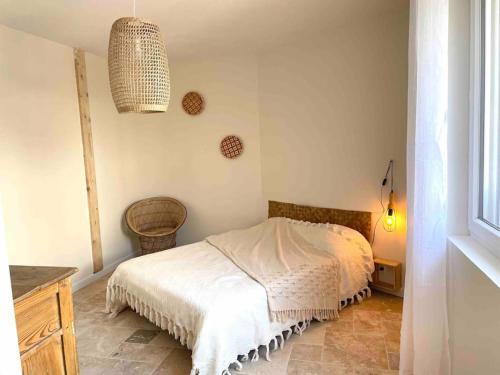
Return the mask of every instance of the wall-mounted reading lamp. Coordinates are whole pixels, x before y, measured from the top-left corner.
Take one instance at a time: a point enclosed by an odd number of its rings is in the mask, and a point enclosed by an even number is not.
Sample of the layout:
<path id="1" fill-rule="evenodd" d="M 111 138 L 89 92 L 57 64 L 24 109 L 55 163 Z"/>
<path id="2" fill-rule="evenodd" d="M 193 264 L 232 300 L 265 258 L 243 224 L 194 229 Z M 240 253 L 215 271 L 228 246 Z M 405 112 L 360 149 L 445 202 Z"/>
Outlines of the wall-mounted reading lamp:
<path id="1" fill-rule="evenodd" d="M 387 171 L 384 178 L 382 182 L 382 188 L 386 186 L 389 176 L 390 172 L 390 185 L 391 189 L 389 195 L 389 202 L 387 208 L 384 213 L 383 226 L 386 231 L 391 232 L 396 229 L 396 212 L 394 208 L 394 201 L 393 178 L 393 164 L 394 164 L 393 160 L 390 160 L 388 166 Z"/>
<path id="2" fill-rule="evenodd" d="M 376 232 L 379 222 L 383 217 L 383 228 L 388 232 L 392 232 L 396 230 L 397 220 L 396 211 L 394 207 L 393 175 L 394 161 L 390 160 L 388 165 L 387 170 L 380 187 L 380 196 L 379 200 L 382 210 L 380 215 L 375 224 L 372 237 L 371 244 L 375 243 Z M 386 209 L 383 200 L 384 187 L 386 186 L 389 179 L 390 179 L 390 185 L 391 189 L 389 195 L 389 201 Z"/>

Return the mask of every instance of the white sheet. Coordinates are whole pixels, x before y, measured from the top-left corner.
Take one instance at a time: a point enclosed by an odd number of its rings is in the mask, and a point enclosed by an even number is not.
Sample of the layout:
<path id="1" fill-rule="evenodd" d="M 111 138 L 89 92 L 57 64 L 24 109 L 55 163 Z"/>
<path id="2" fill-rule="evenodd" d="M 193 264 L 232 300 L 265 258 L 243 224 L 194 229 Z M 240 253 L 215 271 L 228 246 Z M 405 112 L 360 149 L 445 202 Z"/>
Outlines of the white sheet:
<path id="1" fill-rule="evenodd" d="M 128 305 L 157 325 L 175 335 L 192 350 L 193 374 L 198 371 L 200 375 L 219 375 L 226 371 L 231 363 L 235 363 L 238 355 L 245 355 L 262 345 L 267 345 L 277 336 L 282 344 L 282 333 L 299 322 L 293 321 L 279 323 L 270 321 L 265 289 L 236 266 L 218 250 L 205 241 L 133 259 L 121 264 L 114 273 L 108 283 L 107 310 L 116 314 Z M 366 290 L 367 279 L 358 290 L 341 290 L 342 295 L 361 296 L 360 289 Z M 354 248 L 341 251 L 358 251 Z"/>

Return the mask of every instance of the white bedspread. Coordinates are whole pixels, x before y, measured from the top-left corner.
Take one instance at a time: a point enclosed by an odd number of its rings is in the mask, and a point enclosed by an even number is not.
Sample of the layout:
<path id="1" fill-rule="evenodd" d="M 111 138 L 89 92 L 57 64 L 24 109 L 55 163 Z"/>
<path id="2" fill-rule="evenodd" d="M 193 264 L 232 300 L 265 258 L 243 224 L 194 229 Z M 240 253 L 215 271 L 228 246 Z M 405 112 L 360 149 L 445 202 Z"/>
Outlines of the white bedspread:
<path id="1" fill-rule="evenodd" d="M 261 284 L 266 290 L 269 310 L 272 321 L 281 321 L 298 320 L 305 321 L 314 319 L 323 320 L 331 320 L 338 318 L 339 302 L 339 278 L 340 274 L 338 259 L 332 254 L 316 247 L 309 242 L 294 229 L 295 225 L 291 224 L 284 218 L 270 218 L 262 223 L 247 229 L 230 231 L 222 234 L 209 236 L 205 239 L 218 249 L 228 258 L 247 274 Z"/>
<path id="2" fill-rule="evenodd" d="M 107 310 L 116 314 L 128 305 L 157 325 L 173 334 L 192 350 L 193 374 L 208 375 L 219 375 L 225 372 L 232 363 L 240 364 L 235 360 L 241 355 L 257 356 L 255 349 L 262 345 L 267 345 L 277 337 L 279 343 L 283 346 L 282 333 L 299 322 L 294 321 L 282 322 L 270 322 L 266 292 L 263 286 L 251 278 L 235 265 L 218 250 L 207 242 L 204 241 L 133 259 L 121 264 L 108 281 Z M 357 275 L 357 282 L 341 284 L 341 296 L 362 296 L 367 288 L 367 275 Z M 358 289 L 347 291 L 342 288 L 351 285 L 362 286 Z M 354 247 L 349 249 L 338 249 L 342 253 L 358 250 Z"/>

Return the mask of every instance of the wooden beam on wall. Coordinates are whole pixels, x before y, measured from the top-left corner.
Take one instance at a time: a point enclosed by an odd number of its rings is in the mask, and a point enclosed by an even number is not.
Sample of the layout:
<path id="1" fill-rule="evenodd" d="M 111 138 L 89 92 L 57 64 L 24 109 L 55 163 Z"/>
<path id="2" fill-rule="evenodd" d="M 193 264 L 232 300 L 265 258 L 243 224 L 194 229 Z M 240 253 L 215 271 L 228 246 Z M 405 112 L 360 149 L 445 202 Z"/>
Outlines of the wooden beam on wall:
<path id="1" fill-rule="evenodd" d="M 92 135 L 89 100 L 86 73 L 85 55 L 83 50 L 75 48 L 74 52 L 75 70 L 77 86 L 83 150 L 84 161 L 90 225 L 92 247 L 93 269 L 94 273 L 103 269 L 102 248 L 100 230 L 99 213 L 96 184 L 96 179 L 94 159 Z"/>

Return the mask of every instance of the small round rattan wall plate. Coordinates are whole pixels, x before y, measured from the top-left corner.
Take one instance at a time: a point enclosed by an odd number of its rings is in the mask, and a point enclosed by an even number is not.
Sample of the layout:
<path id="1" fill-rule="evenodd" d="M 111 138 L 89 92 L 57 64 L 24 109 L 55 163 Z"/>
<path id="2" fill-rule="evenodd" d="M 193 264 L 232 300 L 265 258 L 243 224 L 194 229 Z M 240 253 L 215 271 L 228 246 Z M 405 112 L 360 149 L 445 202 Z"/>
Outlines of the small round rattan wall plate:
<path id="1" fill-rule="evenodd" d="M 182 102 L 182 104 L 184 111 L 190 115 L 196 115 L 200 113 L 201 113 L 204 107 L 204 102 L 203 98 L 199 93 L 195 92 L 189 92 L 183 97 Z"/>
<path id="2" fill-rule="evenodd" d="M 220 150 L 223 156 L 229 159 L 234 159 L 241 155 L 243 151 L 243 143 L 240 138 L 234 135 L 231 135 L 224 137 L 220 143 Z"/>

